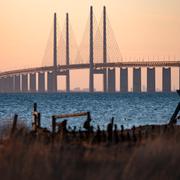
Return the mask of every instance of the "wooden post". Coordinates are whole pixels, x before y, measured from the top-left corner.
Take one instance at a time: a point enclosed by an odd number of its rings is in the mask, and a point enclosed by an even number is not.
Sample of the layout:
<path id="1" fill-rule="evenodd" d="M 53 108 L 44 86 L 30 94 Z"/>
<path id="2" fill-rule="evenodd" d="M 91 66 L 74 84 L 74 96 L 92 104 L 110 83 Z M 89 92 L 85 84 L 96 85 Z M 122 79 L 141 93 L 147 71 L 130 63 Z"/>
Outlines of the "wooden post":
<path id="1" fill-rule="evenodd" d="M 40 128 L 41 126 L 41 115 L 39 111 L 37 114 L 37 120 L 36 124 L 37 122 L 37 127 Z"/>
<path id="2" fill-rule="evenodd" d="M 169 122 L 170 125 L 175 124 L 177 123 L 177 119 L 176 118 L 180 110 L 180 103 L 179 103 L 176 108 Z"/>
<path id="3" fill-rule="evenodd" d="M 36 131 L 37 119 L 37 117 L 35 113 L 37 110 L 37 103 L 34 103 L 33 106 L 33 110 L 32 114 L 33 116 L 32 123 L 32 127 L 33 131 Z"/>
<path id="4" fill-rule="evenodd" d="M 91 122 L 91 117 L 90 112 L 87 112 L 87 120 L 90 120 Z"/>
<path id="5" fill-rule="evenodd" d="M 34 103 L 33 106 L 33 112 L 36 112 L 37 110 L 37 103 Z"/>
<path id="6" fill-rule="evenodd" d="M 54 116 L 52 116 L 52 134 L 54 135 L 56 131 L 56 117 Z"/>
<path id="7" fill-rule="evenodd" d="M 13 123 L 11 131 L 11 137 L 13 135 L 17 127 L 17 123 L 18 115 L 16 113 L 14 116 Z"/>

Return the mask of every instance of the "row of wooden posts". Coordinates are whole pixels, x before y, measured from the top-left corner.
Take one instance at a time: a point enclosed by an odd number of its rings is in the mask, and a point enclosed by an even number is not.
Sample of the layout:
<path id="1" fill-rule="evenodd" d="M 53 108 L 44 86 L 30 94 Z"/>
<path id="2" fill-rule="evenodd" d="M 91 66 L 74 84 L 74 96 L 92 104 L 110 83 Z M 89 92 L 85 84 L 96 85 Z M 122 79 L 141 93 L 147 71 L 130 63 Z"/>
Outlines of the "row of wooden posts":
<path id="1" fill-rule="evenodd" d="M 61 125 L 60 122 L 57 122 L 58 119 L 67 118 L 78 117 L 87 116 L 87 120 L 91 120 L 91 117 L 90 112 L 82 112 L 78 113 L 68 114 L 52 115 L 52 134 L 55 134 L 56 132 L 56 127 L 60 126 Z M 33 117 L 32 124 L 32 130 L 35 131 L 39 128 L 41 128 L 41 116 L 40 112 L 37 111 L 37 103 L 34 103 L 33 107 L 33 111 L 32 113 Z"/>
<path id="2" fill-rule="evenodd" d="M 87 121 L 91 121 L 91 116 L 90 112 L 82 112 L 78 113 L 68 114 L 52 115 L 52 134 L 55 134 L 56 132 L 56 128 L 60 126 L 61 124 L 61 122 L 57 122 L 58 119 L 67 118 L 78 117 L 87 116 Z M 33 115 L 32 124 L 32 129 L 33 131 L 37 131 L 40 127 L 41 129 L 41 113 L 37 111 L 37 103 L 35 103 L 33 104 L 33 108 L 32 117 Z M 180 103 L 179 103 L 174 112 L 168 124 L 170 125 L 175 124 L 176 124 L 178 118 L 179 120 L 180 116 L 178 116 L 178 114 L 180 110 Z M 10 135 L 13 135 L 17 127 L 17 122 L 18 116 L 19 115 L 15 114 L 13 120 L 13 122 Z"/>

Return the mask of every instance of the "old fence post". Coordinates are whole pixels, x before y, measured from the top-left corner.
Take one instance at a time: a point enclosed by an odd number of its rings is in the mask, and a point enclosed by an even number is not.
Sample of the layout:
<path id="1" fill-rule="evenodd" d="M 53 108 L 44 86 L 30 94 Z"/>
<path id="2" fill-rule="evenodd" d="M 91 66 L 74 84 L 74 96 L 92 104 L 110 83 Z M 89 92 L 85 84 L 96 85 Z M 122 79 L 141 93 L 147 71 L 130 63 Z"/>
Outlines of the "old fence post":
<path id="1" fill-rule="evenodd" d="M 33 115 L 32 122 L 32 127 L 33 131 L 36 131 L 37 120 L 37 116 L 35 112 L 37 112 L 37 103 L 35 103 L 33 104 L 33 108 L 32 117 Z"/>
<path id="2" fill-rule="evenodd" d="M 17 122 L 18 116 L 19 115 L 15 114 L 13 120 L 13 122 L 11 130 L 11 137 L 13 135 L 17 127 Z"/>

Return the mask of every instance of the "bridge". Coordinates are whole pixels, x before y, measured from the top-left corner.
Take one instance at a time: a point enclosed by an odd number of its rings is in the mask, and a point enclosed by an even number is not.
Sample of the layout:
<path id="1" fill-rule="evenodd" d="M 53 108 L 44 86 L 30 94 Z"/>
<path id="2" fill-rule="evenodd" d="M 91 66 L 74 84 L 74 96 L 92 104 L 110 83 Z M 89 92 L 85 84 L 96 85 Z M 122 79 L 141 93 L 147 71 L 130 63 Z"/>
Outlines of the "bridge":
<path id="1" fill-rule="evenodd" d="M 102 29 L 102 41 L 97 40 L 101 35 L 99 32 L 94 33 L 94 22 L 93 7 L 90 7 L 89 31 L 88 42 L 88 50 L 86 51 L 89 57 L 86 57 L 87 61 L 83 61 L 83 63 L 71 63 L 70 55 L 72 50 L 70 42 L 70 37 L 69 16 L 67 12 L 66 16 L 65 39 L 65 51 L 58 52 L 59 49 L 57 41 L 58 37 L 57 28 L 57 20 L 56 13 L 54 14 L 53 31 L 53 46 L 52 48 L 53 54 L 52 58 L 47 58 L 52 60 L 52 65 L 45 66 L 32 68 L 15 70 L 3 72 L 0 73 L 0 93 L 13 93 L 40 92 L 57 92 L 57 76 L 66 76 L 66 92 L 70 92 L 70 70 L 89 69 L 89 92 L 94 92 L 94 74 L 103 74 L 103 92 L 116 92 L 116 70 L 119 69 L 120 83 L 120 92 L 128 92 L 128 69 L 133 67 L 133 92 L 141 92 L 142 79 L 142 75 L 141 71 L 142 67 L 147 68 L 147 92 L 156 92 L 156 78 L 155 67 L 162 67 L 162 92 L 171 92 L 171 67 L 180 67 L 180 61 L 176 60 L 172 61 L 152 61 L 148 60 L 138 61 L 137 60 L 131 61 L 123 61 L 122 57 L 112 58 L 116 59 L 115 62 L 108 62 L 109 58 L 110 50 L 115 50 L 114 46 L 109 46 L 110 42 L 107 37 L 108 36 L 106 12 L 106 7 L 103 8 Z M 65 53 L 64 60 L 65 58 L 65 64 L 58 64 L 58 53 Z M 96 62 L 97 55 L 99 52 L 103 56 L 99 57 L 101 62 Z M 102 44 L 102 50 L 99 50 L 99 46 L 94 44 L 97 42 Z M 45 84 L 47 84 L 47 89 L 45 88 Z M 80 59 L 79 55 L 76 59 Z"/>

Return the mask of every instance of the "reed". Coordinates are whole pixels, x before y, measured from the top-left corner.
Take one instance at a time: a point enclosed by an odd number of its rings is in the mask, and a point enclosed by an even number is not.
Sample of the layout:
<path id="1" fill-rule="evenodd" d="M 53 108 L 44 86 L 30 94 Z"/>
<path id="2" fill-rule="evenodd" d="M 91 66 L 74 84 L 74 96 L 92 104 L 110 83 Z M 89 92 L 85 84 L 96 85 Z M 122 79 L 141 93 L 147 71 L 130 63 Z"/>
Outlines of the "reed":
<path id="1" fill-rule="evenodd" d="M 52 142 L 46 142 L 36 135 L 21 123 L 16 126 L 16 131 L 12 136 L 7 136 L 7 132 L 2 135 L 0 146 L 0 175 L 1 179 L 9 180 L 16 179 L 20 180 L 23 179 L 31 180 L 33 179 L 37 180 L 42 179 L 44 180 L 49 179 L 96 179 L 122 179 L 126 180 L 131 179 L 179 179 L 180 175 L 179 167 L 180 153 L 180 130 L 179 126 L 173 127 L 173 131 L 170 129 L 165 131 L 163 126 L 161 131 L 161 126 L 153 127 L 149 126 L 141 127 L 142 133 L 149 128 L 150 135 L 141 139 L 141 141 L 121 141 L 117 143 L 108 141 L 99 143 L 78 138 L 78 140 L 74 140 L 72 141 L 59 138 Z M 5 129 L 10 133 L 12 129 Z"/>

